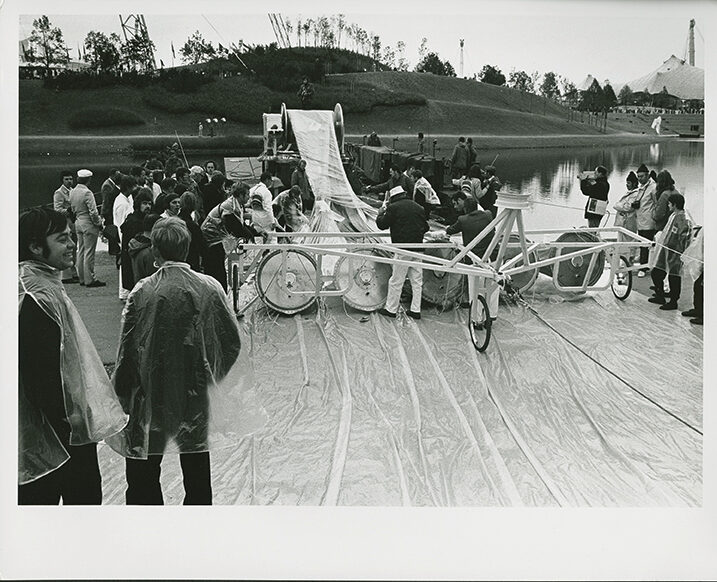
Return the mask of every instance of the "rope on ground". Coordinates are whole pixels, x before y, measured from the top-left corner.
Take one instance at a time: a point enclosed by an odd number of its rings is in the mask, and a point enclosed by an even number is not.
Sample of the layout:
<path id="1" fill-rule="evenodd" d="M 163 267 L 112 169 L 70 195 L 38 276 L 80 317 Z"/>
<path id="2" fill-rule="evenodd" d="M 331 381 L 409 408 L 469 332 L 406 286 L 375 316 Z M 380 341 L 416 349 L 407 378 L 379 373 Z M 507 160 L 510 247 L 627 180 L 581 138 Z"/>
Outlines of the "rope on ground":
<path id="1" fill-rule="evenodd" d="M 600 362 L 567 337 L 541 316 L 539 312 L 523 298 L 519 291 L 513 290 L 509 296 L 526 307 L 530 311 L 545 325 L 565 341 L 584 355 L 599 367 L 607 372 L 630 389 L 693 431 L 703 437 L 703 432 L 689 423 L 648 396 Z"/>

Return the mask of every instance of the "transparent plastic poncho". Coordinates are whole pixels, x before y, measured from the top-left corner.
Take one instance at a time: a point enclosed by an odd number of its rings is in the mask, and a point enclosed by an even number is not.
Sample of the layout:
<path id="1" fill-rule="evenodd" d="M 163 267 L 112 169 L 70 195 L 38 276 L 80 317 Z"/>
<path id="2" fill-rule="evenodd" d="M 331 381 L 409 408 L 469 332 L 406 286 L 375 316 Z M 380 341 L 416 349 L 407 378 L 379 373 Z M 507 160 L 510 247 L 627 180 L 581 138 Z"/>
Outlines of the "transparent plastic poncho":
<path id="1" fill-rule="evenodd" d="M 235 444 L 244 436 L 262 427 L 266 418 L 254 398 L 252 365 L 241 346 L 238 324 L 227 298 L 218 282 L 209 276 L 193 272 L 186 263 L 165 262 L 154 275 L 141 280 L 132 291 L 123 310 L 120 343 L 113 380 L 117 394 L 130 419 L 126 429 L 106 442 L 124 457 L 143 458 L 155 454 L 202 452 Z"/>
<path id="2" fill-rule="evenodd" d="M 34 261 L 24 261 L 19 264 L 19 311 L 26 296 L 30 296 L 37 304 L 60 328 L 60 366 L 65 408 L 71 431 L 69 439 L 69 445 L 81 445 L 100 441 L 120 431 L 127 424 L 127 416 L 113 390 L 108 375 L 76 308 L 67 295 L 60 279 L 60 272 L 46 264 Z M 30 482 L 56 469 L 69 459 L 68 452 L 42 412 L 25 395 L 22 378 L 19 377 L 19 452 L 18 479 L 19 484 Z"/>

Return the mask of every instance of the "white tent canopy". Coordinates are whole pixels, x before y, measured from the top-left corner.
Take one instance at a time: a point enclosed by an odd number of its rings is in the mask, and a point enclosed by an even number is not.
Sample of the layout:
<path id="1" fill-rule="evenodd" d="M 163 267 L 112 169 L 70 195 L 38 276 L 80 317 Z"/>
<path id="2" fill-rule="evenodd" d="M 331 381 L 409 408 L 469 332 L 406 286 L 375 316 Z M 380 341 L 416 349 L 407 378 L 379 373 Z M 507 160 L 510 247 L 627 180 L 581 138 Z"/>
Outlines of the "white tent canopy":
<path id="1" fill-rule="evenodd" d="M 651 94 L 658 94 L 665 88 L 669 94 L 682 99 L 704 99 L 704 69 L 692 66 L 673 55 L 659 67 L 648 74 L 623 84 L 616 88 L 617 93 L 627 84 L 633 92 L 645 92 Z"/>

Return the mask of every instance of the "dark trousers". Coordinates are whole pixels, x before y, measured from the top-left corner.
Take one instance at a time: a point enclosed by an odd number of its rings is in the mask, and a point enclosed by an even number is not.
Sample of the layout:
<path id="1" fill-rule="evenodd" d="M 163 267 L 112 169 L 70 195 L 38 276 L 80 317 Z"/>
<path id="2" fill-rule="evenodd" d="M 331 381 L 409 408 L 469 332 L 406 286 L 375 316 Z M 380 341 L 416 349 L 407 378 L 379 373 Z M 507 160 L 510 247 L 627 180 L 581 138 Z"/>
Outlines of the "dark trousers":
<path id="1" fill-rule="evenodd" d="M 225 265 L 225 254 L 223 245 L 221 243 L 209 246 L 205 254 L 203 263 L 204 269 L 204 273 L 216 279 L 222 286 L 225 292 L 227 291 L 227 275 Z"/>
<path id="2" fill-rule="evenodd" d="M 18 505 L 58 505 L 61 499 L 64 505 L 100 505 L 102 501 L 102 486 L 97 454 L 96 443 L 84 445 L 66 447 L 71 458 L 56 470 L 30 483 L 18 486 Z"/>
<path id="3" fill-rule="evenodd" d="M 658 297 L 664 297 L 664 280 L 667 275 L 670 287 L 669 298 L 670 302 L 677 303 L 680 297 L 681 291 L 681 275 L 668 275 L 664 270 L 657 268 L 653 268 L 651 272 L 651 277 L 655 287 L 655 295 Z"/>
<path id="4" fill-rule="evenodd" d="M 590 228 L 598 228 L 600 225 L 602 218 L 603 217 L 589 217 L 591 218 L 587 218 L 588 226 Z"/>
<path id="5" fill-rule="evenodd" d="M 126 478 L 128 486 L 126 493 L 126 505 L 164 505 L 160 482 L 162 455 L 149 455 L 146 460 L 126 458 Z M 200 453 L 183 453 L 179 455 L 185 493 L 183 505 L 212 505 L 212 495 L 209 451 Z"/>
<path id="6" fill-rule="evenodd" d="M 703 317 L 703 308 L 704 304 L 703 293 L 703 277 L 704 273 L 702 273 L 694 283 L 693 288 L 693 306 L 699 317 Z"/>
<path id="7" fill-rule="evenodd" d="M 646 265 L 648 262 L 649 248 L 645 247 L 640 247 L 640 255 L 639 259 L 641 264 Z M 652 241 L 653 240 L 657 231 L 653 229 L 654 230 L 638 230 L 637 234 Z"/>

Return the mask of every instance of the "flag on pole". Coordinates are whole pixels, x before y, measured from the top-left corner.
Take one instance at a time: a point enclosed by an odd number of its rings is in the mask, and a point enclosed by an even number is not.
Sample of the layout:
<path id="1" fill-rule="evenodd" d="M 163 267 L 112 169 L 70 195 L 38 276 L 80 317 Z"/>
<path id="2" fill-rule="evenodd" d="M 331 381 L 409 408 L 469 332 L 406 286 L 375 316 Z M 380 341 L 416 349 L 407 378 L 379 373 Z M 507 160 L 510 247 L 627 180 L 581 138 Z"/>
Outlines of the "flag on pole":
<path id="1" fill-rule="evenodd" d="M 171 46 L 172 54 L 173 58 L 176 58 L 175 50 L 173 44 L 173 42 L 171 42 Z"/>

